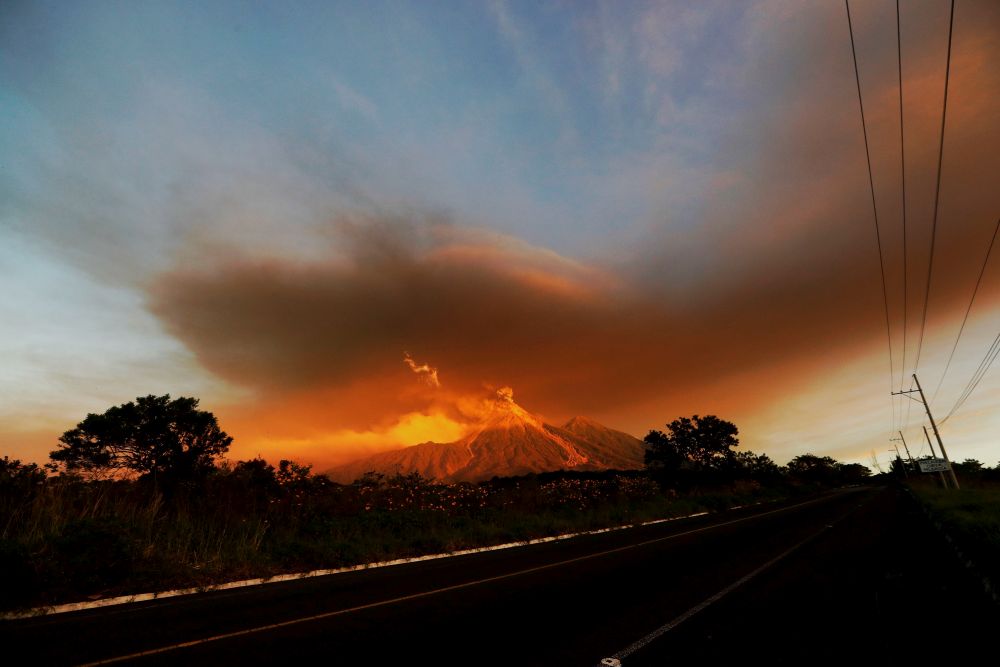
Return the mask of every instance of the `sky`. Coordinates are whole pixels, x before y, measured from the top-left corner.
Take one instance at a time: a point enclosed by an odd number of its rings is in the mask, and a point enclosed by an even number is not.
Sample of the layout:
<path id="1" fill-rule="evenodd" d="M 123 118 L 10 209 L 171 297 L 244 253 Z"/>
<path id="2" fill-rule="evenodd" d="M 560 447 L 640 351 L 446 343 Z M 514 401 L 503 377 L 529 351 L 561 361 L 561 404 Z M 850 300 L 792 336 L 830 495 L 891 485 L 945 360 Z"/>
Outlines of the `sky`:
<path id="1" fill-rule="evenodd" d="M 851 3 L 885 272 L 889 335 L 846 13 L 842 2 L 184 2 L 13 2 L 0 6 L 0 420 L 0 454 L 43 463 L 60 435 L 87 415 L 144 395 L 197 396 L 235 439 L 230 458 L 293 458 L 321 468 L 384 449 L 461 437 L 485 396 L 508 385 L 520 404 L 555 424 L 582 414 L 640 437 L 682 415 L 714 414 L 737 423 L 743 447 L 783 462 L 804 452 L 887 467 L 894 431 L 902 430 L 914 455 L 927 455 L 921 406 L 889 392 L 909 388 L 915 370 L 940 421 L 949 414 L 1000 329 L 1000 256 L 990 258 L 951 364 L 947 364 L 1000 213 L 1000 5 L 990 0 L 963 0 L 956 5 L 933 263 L 931 249 L 948 31 L 948 2 L 903 2 L 900 21 L 905 164 L 901 155 L 895 2 L 870 0 Z M 1000 462 L 1000 368 L 994 367 L 940 430 L 951 458 Z"/>

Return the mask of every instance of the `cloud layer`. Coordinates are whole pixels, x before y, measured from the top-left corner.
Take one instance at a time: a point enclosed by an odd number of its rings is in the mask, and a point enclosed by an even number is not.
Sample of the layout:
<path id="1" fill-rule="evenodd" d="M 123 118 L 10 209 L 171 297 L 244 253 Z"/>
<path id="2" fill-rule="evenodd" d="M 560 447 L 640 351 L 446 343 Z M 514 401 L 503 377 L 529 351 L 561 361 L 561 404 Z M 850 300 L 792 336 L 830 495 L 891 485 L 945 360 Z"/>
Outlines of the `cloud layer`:
<path id="1" fill-rule="evenodd" d="M 582 412 L 638 434 L 679 414 L 717 412 L 753 426 L 743 442 L 781 457 L 803 440 L 838 453 L 882 442 L 889 382 L 880 276 L 844 5 L 761 1 L 741 3 L 632 3 L 627 7 L 503 3 L 438 10 L 419 3 L 287 10 L 279 22 L 268 8 L 178 6 L 82 9 L 57 15 L 25 4 L 0 21 L 0 93 L 12 112 L 0 120 L 0 146 L 22 157 L 0 176 L 0 249 L 32 248 L 30 262 L 4 259 L 20 288 L 7 295 L 0 346 L 18 356 L 0 387 L 10 395 L 0 416 L 0 442 L 20 440 L 29 420 L 57 433 L 85 413 L 145 392 L 198 393 L 237 437 L 237 457 L 262 452 L 319 461 L 432 437 L 448 438 L 461 428 L 484 385 L 512 385 L 524 406 L 557 420 Z M 946 3 L 907 3 L 902 17 L 907 186 L 907 325 L 905 330 L 895 12 L 891 4 L 852 3 L 887 280 L 895 386 L 902 384 L 916 357 L 931 236 L 947 27 Z M 966 0 L 957 7 L 938 230 L 921 376 L 939 377 L 1000 207 L 995 181 L 1000 168 L 998 3 Z M 993 260 L 941 400 L 957 395 L 1000 311 L 1000 265 Z M 837 423 L 845 411 L 855 416 L 851 432 L 815 425 Z M 66 383 L 66 367 L 82 368 Z"/>
<path id="2" fill-rule="evenodd" d="M 617 419 L 637 432 L 673 415 L 692 411 L 748 414 L 787 395 L 795 385 L 886 345 L 881 287 L 850 54 L 843 39 L 830 37 L 830 24 L 842 16 L 771 10 L 764 16 L 794 38 L 772 49 L 765 42 L 774 27 L 748 31 L 746 47 L 757 56 L 730 75 L 753 76 L 765 89 L 723 134 L 698 218 L 691 225 L 672 220 L 668 210 L 629 257 L 578 261 L 504 235 L 414 213 L 364 214 L 338 219 L 327 227 L 327 257 L 300 261 L 238 254 L 199 269 L 183 266 L 159 276 L 150 292 L 151 308 L 210 371 L 280 404 L 283 397 L 323 396 L 311 417 L 347 429 L 391 429 L 402 414 L 448 413 L 441 395 L 417 390 L 398 360 L 405 351 L 439 369 L 446 391 L 457 397 L 481 390 L 483 384 L 514 386 L 525 406 L 559 418 L 583 411 Z M 1000 96 L 1000 76 L 985 65 L 997 49 L 988 32 L 966 17 L 953 62 L 943 201 L 928 325 L 947 325 L 962 311 L 998 205 L 987 175 L 997 173 L 998 131 L 983 120 Z M 909 289 L 908 363 L 912 364 L 922 304 L 939 115 L 943 45 L 936 16 L 921 16 L 912 33 L 925 38 L 927 49 L 906 51 Z M 891 51 L 871 41 L 891 26 L 881 14 L 861 14 L 858 33 L 889 292 L 895 374 L 902 376 L 902 271 L 897 90 Z M 981 295 L 979 307 L 989 311 L 1000 295 L 994 280 Z M 884 360 L 865 372 L 887 375 Z M 785 57 L 794 45 L 798 58 Z"/>

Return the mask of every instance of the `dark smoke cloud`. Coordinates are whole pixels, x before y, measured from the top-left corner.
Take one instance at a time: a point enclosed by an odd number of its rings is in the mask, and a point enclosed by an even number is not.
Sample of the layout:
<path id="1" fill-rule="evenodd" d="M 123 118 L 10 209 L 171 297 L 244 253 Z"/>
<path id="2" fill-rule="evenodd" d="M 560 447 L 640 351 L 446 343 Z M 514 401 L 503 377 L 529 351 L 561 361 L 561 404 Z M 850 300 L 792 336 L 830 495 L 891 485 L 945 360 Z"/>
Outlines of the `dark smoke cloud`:
<path id="1" fill-rule="evenodd" d="M 206 268 L 181 267 L 160 276 L 149 292 L 152 311 L 216 374 L 270 396 L 299 396 L 336 390 L 347 406 L 331 405 L 332 422 L 346 425 L 413 404 L 396 396 L 407 371 L 400 361 L 404 351 L 440 370 L 441 384 L 456 392 L 475 391 L 485 383 L 514 386 L 523 405 L 557 414 L 597 411 L 607 414 L 634 404 L 693 405 L 717 394 L 720 384 L 736 378 L 754 390 L 725 400 L 748 407 L 781 395 L 796 378 L 834 366 L 885 344 L 882 298 L 852 66 L 843 35 L 829 36 L 829 25 L 802 25 L 800 50 L 795 59 L 762 56 L 745 74 L 759 76 L 764 88 L 757 107 L 747 110 L 720 150 L 717 176 L 697 225 L 682 231 L 667 222 L 651 233 L 631 264 L 580 263 L 507 237 L 411 216 L 361 216 L 330 225 L 330 259 L 305 263 L 248 256 L 228 257 Z M 960 16 L 953 65 L 941 217 L 928 326 L 950 325 L 963 310 L 1000 205 L 994 181 L 1000 170 L 1000 132 L 993 121 L 1000 92 L 995 31 L 996 8 L 976 5 L 977 16 Z M 910 351 L 918 329 L 928 248 L 943 54 L 930 17 L 914 27 L 914 35 L 926 37 L 926 49 L 907 49 L 908 133 Z M 902 269 L 898 163 L 898 127 L 893 44 L 874 43 L 872 34 L 887 34 L 886 16 L 861 17 L 859 37 L 889 289 L 894 341 L 901 341 Z M 993 269 L 980 297 L 980 308 L 995 307 L 1000 284 Z"/>

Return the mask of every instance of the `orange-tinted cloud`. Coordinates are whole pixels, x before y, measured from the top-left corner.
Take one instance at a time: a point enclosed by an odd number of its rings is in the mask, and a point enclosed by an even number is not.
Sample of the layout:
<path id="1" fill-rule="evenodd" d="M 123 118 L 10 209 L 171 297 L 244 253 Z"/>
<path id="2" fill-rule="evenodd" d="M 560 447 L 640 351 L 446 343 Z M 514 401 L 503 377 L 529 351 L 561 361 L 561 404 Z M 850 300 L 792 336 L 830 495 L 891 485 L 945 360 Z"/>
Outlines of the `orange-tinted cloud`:
<path id="1" fill-rule="evenodd" d="M 357 433 L 385 434 L 385 445 L 400 445 L 401 415 L 424 415 L 439 431 L 425 430 L 429 439 L 463 422 L 454 410 L 456 397 L 481 392 L 483 383 L 514 385 L 524 406 L 560 418 L 579 412 L 612 413 L 652 401 L 696 407 L 699 400 L 748 407 L 787 391 L 790 378 L 830 365 L 882 339 L 880 298 L 870 272 L 838 270 L 856 261 L 846 248 L 818 243 L 811 254 L 789 253 L 790 259 L 703 292 L 700 299 L 669 299 L 641 286 L 498 237 L 412 224 L 400 229 L 380 223 L 363 231 L 355 228 L 353 254 L 309 265 L 235 258 L 208 271 L 177 271 L 161 277 L 152 292 L 152 307 L 175 335 L 186 343 L 205 367 L 228 380 L 257 389 L 260 399 L 233 420 L 254 431 L 257 441 L 325 443 L 324 459 L 341 458 L 331 449 L 339 439 L 352 455 L 372 443 Z M 416 350 L 448 377 L 443 390 L 422 383 L 400 360 L 401 350 Z M 399 247 L 393 239 L 419 237 L 417 248 Z"/>
<path id="2" fill-rule="evenodd" d="M 746 414 L 787 397 L 828 370 L 885 348 L 885 322 L 856 92 L 844 27 L 815 22 L 802 27 L 798 52 L 762 55 L 742 73 L 760 79 L 763 93 L 720 147 L 710 186 L 695 224 L 656 223 L 629 262 L 580 262 L 505 236 L 408 216 L 363 215 L 330 225 L 328 258 L 303 261 L 238 254 L 196 269 L 185 265 L 158 277 L 150 290 L 150 307 L 207 369 L 230 381 L 256 390 L 259 401 L 233 410 L 233 420 L 260 439 L 268 432 L 315 443 L 332 433 L 391 433 L 409 415 L 422 415 L 444 431 L 462 421 L 452 408 L 456 398 L 481 392 L 483 383 L 514 386 L 524 406 L 557 420 L 575 413 L 592 413 L 638 433 L 684 412 Z M 1000 205 L 994 180 L 1000 169 L 1000 128 L 992 121 L 1000 95 L 997 43 L 988 22 L 997 10 L 977 5 L 980 16 L 957 18 L 941 202 L 928 328 L 954 323 L 964 309 Z M 930 242 L 944 48 L 937 22 L 929 18 L 911 26 L 906 57 L 908 232 L 908 360 L 915 354 Z M 885 16 L 860 16 L 857 29 L 887 276 L 897 376 L 901 373 L 902 272 L 898 113 L 894 50 L 872 35 L 889 34 Z M 441 372 L 445 386 L 438 391 L 419 382 L 399 361 L 404 351 Z M 995 261 L 976 303 L 980 313 L 996 307 L 1000 290 Z"/>

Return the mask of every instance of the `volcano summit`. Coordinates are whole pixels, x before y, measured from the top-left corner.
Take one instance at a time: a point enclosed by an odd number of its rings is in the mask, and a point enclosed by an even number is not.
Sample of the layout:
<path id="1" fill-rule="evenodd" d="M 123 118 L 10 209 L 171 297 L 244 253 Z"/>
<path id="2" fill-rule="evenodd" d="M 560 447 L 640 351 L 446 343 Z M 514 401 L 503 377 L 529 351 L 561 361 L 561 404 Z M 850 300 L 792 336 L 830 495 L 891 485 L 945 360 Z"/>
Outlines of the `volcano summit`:
<path id="1" fill-rule="evenodd" d="M 525 410 L 513 401 L 513 393 L 508 387 L 498 391 L 481 421 L 465 437 L 450 443 L 428 442 L 371 456 L 333 468 L 326 473 L 335 481 L 348 483 L 371 471 L 388 475 L 418 473 L 422 476 L 446 482 L 480 481 L 497 476 L 512 476 L 561 470 L 637 469 L 643 467 L 645 446 L 643 442 L 625 433 L 608 428 L 590 419 L 577 416 L 560 427 L 544 423 L 541 418 Z"/>

